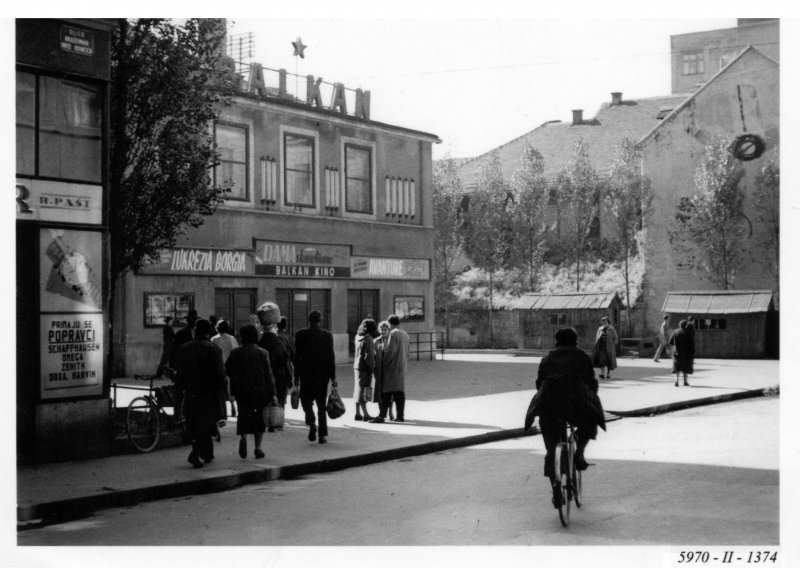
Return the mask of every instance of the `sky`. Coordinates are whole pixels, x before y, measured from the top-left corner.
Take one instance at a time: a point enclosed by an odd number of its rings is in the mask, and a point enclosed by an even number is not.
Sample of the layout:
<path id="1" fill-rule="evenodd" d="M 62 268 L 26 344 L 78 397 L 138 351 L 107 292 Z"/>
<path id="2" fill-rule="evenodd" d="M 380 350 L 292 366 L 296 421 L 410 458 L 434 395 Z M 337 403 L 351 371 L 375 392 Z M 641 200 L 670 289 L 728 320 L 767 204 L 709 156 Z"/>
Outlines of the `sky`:
<path id="1" fill-rule="evenodd" d="M 434 146 L 434 158 L 475 156 L 499 146 L 551 120 L 571 121 L 573 109 L 583 109 L 585 118 L 594 116 L 601 104 L 611 100 L 611 92 L 620 91 L 626 99 L 670 95 L 670 35 L 734 27 L 737 18 L 670 19 L 664 18 L 577 18 L 528 16 L 520 18 L 503 17 L 477 18 L 304 18 L 284 19 L 228 18 L 229 36 L 235 37 L 252 32 L 254 45 L 252 60 L 272 69 L 283 68 L 302 77 L 309 74 L 371 92 L 371 119 L 438 135 L 443 142 Z M 304 59 L 294 55 L 293 44 L 299 36 L 305 46 Z M 301 80 L 300 93 L 306 94 Z"/>

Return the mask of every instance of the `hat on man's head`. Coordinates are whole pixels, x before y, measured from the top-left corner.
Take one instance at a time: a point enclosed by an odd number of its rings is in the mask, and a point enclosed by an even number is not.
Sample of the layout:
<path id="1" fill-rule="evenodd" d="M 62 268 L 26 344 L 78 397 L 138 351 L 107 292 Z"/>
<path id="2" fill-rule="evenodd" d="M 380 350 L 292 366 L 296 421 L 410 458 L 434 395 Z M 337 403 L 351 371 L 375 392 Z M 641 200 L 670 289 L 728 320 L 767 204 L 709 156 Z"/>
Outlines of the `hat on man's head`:
<path id="1" fill-rule="evenodd" d="M 316 324 L 320 323 L 322 319 L 322 315 L 320 311 L 316 310 L 314 310 L 309 313 L 308 318 L 309 323 L 313 323 Z"/>
<path id="2" fill-rule="evenodd" d="M 197 310 L 193 309 L 189 309 L 187 313 L 186 320 L 189 321 L 197 321 L 198 319 L 198 314 Z"/>
<path id="3" fill-rule="evenodd" d="M 261 304 L 258 308 L 256 312 L 262 325 L 277 325 L 280 320 L 280 310 L 277 304 L 268 301 Z"/>
<path id="4" fill-rule="evenodd" d="M 572 328 L 565 328 L 558 330 L 555 334 L 555 342 L 557 347 L 564 347 L 568 346 L 573 347 L 577 346 L 577 342 L 578 336 L 577 332 Z"/>

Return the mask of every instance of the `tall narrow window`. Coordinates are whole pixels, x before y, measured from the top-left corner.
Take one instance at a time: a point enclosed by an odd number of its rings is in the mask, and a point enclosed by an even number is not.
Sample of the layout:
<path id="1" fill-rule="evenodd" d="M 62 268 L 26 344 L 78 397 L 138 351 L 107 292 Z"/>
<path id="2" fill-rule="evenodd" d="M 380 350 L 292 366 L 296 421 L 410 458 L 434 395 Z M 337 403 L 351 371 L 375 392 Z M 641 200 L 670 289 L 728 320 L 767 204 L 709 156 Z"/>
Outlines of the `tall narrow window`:
<path id="1" fill-rule="evenodd" d="M 284 169 L 285 205 L 304 207 L 315 207 L 315 196 L 314 147 L 314 138 L 286 133 L 284 137 L 285 163 Z"/>
<path id="2" fill-rule="evenodd" d="M 346 208 L 347 212 L 372 213 L 372 186 L 371 163 L 371 154 L 369 149 L 353 146 L 345 145 L 346 165 L 345 169 L 346 185 Z"/>
<path id="3" fill-rule="evenodd" d="M 17 173 L 33 175 L 35 171 L 35 90 L 36 80 L 35 76 L 27 73 L 16 72 L 16 151 Z"/>
<path id="4" fill-rule="evenodd" d="M 248 164 L 247 131 L 245 127 L 223 124 L 217 124 L 215 131 L 217 147 L 220 154 L 220 162 L 215 171 L 215 185 L 226 190 L 225 198 L 233 200 L 249 200 L 248 183 Z"/>

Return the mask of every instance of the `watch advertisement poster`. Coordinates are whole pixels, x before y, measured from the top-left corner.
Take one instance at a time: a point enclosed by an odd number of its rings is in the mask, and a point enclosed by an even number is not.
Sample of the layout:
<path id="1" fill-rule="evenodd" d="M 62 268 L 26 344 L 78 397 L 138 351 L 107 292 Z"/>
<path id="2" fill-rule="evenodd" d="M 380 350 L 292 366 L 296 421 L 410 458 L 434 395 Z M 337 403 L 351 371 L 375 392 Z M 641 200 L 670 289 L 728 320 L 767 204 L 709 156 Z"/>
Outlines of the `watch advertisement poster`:
<path id="1" fill-rule="evenodd" d="M 67 230 L 46 228 L 40 231 L 40 312 L 97 312 L 102 310 L 102 233 L 95 231 Z"/>
<path id="2" fill-rule="evenodd" d="M 41 397 L 45 399 L 97 395 L 102 393 L 103 359 L 103 314 L 71 314 L 49 314 L 40 316 L 41 350 Z"/>

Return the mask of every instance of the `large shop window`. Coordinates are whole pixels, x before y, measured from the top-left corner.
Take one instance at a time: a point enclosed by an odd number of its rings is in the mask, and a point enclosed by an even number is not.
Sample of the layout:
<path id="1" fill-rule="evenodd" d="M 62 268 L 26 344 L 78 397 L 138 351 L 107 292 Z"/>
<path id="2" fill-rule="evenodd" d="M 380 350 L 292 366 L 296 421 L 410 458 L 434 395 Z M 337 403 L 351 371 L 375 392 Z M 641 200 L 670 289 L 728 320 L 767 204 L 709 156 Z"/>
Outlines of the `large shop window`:
<path id="1" fill-rule="evenodd" d="M 156 327 L 165 324 L 164 318 L 168 316 L 173 317 L 172 326 L 185 324 L 186 318 L 188 311 L 194 307 L 194 294 L 190 293 L 144 293 L 144 327 Z"/>
<path id="2" fill-rule="evenodd" d="M 21 174 L 97 183 L 102 182 L 103 144 L 102 136 L 103 92 L 99 86 L 68 79 L 51 77 L 18 71 L 16 75 L 16 105 L 17 173 Z"/>
<path id="3" fill-rule="evenodd" d="M 284 136 L 285 164 L 284 176 L 285 182 L 285 204 L 289 206 L 308 207 L 315 207 L 314 139 L 312 137 L 286 133 Z"/>
<path id="4" fill-rule="evenodd" d="M 226 190 L 225 198 L 232 200 L 249 200 L 248 173 L 248 159 L 247 128 L 228 124 L 218 124 L 215 130 L 216 142 L 220 156 L 220 162 L 215 171 L 215 185 Z"/>
<path id="5" fill-rule="evenodd" d="M 371 154 L 369 149 L 347 144 L 345 148 L 346 208 L 347 212 L 372 213 L 372 187 Z"/>
<path id="6" fill-rule="evenodd" d="M 324 289 L 276 289 L 276 301 L 282 315 L 288 317 L 288 331 L 293 334 L 298 330 L 308 327 L 308 316 L 311 311 L 318 310 L 322 315 L 321 327 L 330 330 L 332 327 L 330 307 L 330 290 Z"/>
<path id="7" fill-rule="evenodd" d="M 255 311 L 256 296 L 257 292 L 255 289 L 221 288 L 215 289 L 215 314 L 220 320 L 224 319 L 228 321 L 232 329 L 230 333 L 238 336 L 241 327 L 246 324 L 253 323 L 253 315 Z"/>

